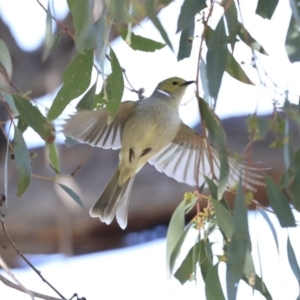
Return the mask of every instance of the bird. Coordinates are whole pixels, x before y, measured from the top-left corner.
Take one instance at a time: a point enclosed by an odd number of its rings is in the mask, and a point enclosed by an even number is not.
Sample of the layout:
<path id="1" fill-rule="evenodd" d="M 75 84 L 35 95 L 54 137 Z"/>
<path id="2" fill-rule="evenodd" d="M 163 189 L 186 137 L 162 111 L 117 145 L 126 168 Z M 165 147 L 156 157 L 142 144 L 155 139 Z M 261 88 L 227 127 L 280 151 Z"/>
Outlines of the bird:
<path id="1" fill-rule="evenodd" d="M 195 82 L 185 80 L 179 77 L 171 77 L 159 83 L 150 97 L 135 101 L 122 101 L 114 120 L 108 125 L 108 114 L 105 108 L 94 110 L 80 110 L 69 118 L 63 126 L 63 134 L 82 143 L 106 149 L 120 149 L 118 167 L 103 192 L 90 209 L 90 217 L 98 217 L 103 222 L 109 225 L 115 217 L 119 225 L 123 229 L 127 227 L 128 206 L 132 187 L 135 176 L 144 166 L 148 162 L 158 170 L 180 182 L 193 186 L 201 186 L 205 180 L 205 176 L 218 178 L 220 174 L 220 168 L 219 153 L 217 149 L 208 143 L 206 138 L 198 133 L 182 122 L 179 115 L 179 106 L 182 98 L 188 86 Z M 254 169 L 238 162 L 230 156 L 228 160 L 230 169 L 227 186 L 234 187 L 242 175 L 244 185 L 251 190 L 255 190 L 254 184 L 260 184 L 259 178 Z"/>

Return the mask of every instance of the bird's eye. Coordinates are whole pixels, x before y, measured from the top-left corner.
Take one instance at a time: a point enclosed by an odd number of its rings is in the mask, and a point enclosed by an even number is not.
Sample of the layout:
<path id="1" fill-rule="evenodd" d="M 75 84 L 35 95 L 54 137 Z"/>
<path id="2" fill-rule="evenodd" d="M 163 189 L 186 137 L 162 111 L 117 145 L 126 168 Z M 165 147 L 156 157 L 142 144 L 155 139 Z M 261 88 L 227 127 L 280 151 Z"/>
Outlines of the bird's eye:
<path id="1" fill-rule="evenodd" d="M 172 84 L 173 85 L 177 85 L 179 83 L 177 81 L 173 81 Z"/>

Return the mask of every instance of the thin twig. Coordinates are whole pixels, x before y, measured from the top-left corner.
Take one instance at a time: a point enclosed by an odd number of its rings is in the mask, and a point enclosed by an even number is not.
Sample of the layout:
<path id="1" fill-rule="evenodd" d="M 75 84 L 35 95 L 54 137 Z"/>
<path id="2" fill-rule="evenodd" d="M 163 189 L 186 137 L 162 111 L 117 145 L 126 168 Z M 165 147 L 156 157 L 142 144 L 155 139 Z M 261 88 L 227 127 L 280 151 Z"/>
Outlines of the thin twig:
<path id="1" fill-rule="evenodd" d="M 16 284 L 12 282 L 2 275 L 0 273 L 0 281 L 9 287 L 19 291 L 22 292 L 29 294 L 34 300 L 34 296 L 35 297 L 46 300 L 61 300 L 61 298 L 52 297 L 47 295 L 41 294 L 28 289 L 24 290 L 23 287 L 18 284 Z"/>
<path id="2" fill-rule="evenodd" d="M 4 261 L 0 255 L 0 265 L 6 272 L 16 283 L 15 285 L 18 286 L 19 290 L 27 294 L 34 300 L 34 298 L 32 294 L 25 286 L 21 284 L 11 271 Z M 4 277 L 1 275 L 0 275 L 0 276 Z M 4 278 L 6 279 L 5 276 Z M 14 284 L 13 282 L 12 284 Z"/>
<path id="3" fill-rule="evenodd" d="M 66 299 L 59 291 L 42 276 L 40 271 L 35 268 L 23 254 L 18 248 L 13 241 L 7 231 L 3 218 L 0 218 L 0 223 L 1 221 L 3 231 L 12 246 L 15 250 L 20 256 L 33 270 L 41 279 L 44 282 L 55 292 L 62 298 L 60 299 Z"/>
<path id="4" fill-rule="evenodd" d="M 92 148 L 92 146 L 90 146 L 84 157 L 78 167 L 71 173 L 71 177 L 75 177 L 73 176 L 80 170 L 87 158 L 90 153 L 90 152 Z"/>

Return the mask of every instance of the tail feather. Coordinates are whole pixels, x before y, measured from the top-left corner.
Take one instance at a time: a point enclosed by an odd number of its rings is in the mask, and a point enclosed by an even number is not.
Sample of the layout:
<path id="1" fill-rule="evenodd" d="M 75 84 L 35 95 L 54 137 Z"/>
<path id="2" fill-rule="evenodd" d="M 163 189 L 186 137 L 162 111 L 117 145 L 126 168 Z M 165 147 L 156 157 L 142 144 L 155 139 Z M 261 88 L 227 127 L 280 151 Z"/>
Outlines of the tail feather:
<path id="1" fill-rule="evenodd" d="M 121 228 L 124 229 L 127 225 L 128 206 L 130 197 L 131 189 L 134 179 L 134 177 L 129 178 L 121 187 L 118 183 L 119 173 L 120 175 L 118 168 L 103 192 L 98 199 L 90 209 L 90 213 L 91 217 L 99 217 L 101 221 L 109 225 L 113 220 L 116 214 L 117 216 L 117 220 Z"/>

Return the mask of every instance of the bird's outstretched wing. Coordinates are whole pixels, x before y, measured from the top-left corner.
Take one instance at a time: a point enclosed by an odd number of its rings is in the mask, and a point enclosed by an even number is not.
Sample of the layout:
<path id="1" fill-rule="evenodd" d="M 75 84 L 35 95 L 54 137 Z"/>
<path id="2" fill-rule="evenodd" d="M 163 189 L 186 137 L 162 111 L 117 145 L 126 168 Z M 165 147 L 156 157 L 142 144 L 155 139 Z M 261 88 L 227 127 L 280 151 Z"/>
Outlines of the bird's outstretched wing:
<path id="1" fill-rule="evenodd" d="M 93 111 L 87 110 L 80 111 L 76 114 L 70 117 L 63 126 L 62 132 L 67 136 L 86 144 L 107 149 L 111 148 L 114 149 L 119 149 L 121 146 L 121 134 L 123 126 L 134 110 L 138 102 L 130 101 L 125 101 L 120 104 L 119 110 L 115 118 L 111 124 L 107 126 L 108 116 L 106 109 L 101 109 Z"/>
<path id="2" fill-rule="evenodd" d="M 149 163 L 155 166 L 158 171 L 163 172 L 168 176 L 173 178 L 178 181 L 194 186 L 201 186 L 205 180 L 204 176 L 216 179 L 219 179 L 220 173 L 220 167 L 219 152 L 215 147 L 208 145 L 206 139 L 186 125 L 181 123 L 180 129 L 171 143 L 155 155 L 149 160 Z M 262 175 L 258 173 L 258 169 L 249 167 L 243 164 L 238 163 L 234 158 L 230 157 L 228 159 L 230 169 L 227 187 L 234 187 L 241 175 L 244 186 L 249 189 L 255 191 L 254 185 L 262 185 L 261 179 Z"/>

